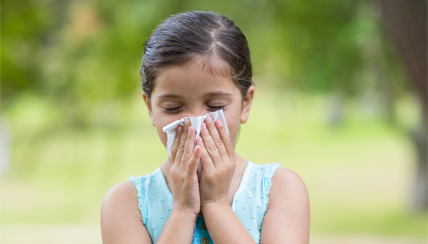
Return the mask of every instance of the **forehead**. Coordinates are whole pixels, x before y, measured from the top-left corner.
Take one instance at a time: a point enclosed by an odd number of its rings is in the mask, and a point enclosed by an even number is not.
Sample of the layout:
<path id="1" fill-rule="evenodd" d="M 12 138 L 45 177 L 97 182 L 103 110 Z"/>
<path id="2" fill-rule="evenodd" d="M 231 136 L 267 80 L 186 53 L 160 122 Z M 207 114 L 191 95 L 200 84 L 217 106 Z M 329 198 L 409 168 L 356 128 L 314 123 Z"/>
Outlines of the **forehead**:
<path id="1" fill-rule="evenodd" d="M 194 96 L 201 95 L 200 93 L 212 92 L 214 90 L 233 93 L 239 92 L 239 90 L 232 78 L 229 65 L 225 62 L 217 58 L 198 57 L 183 65 L 173 66 L 160 70 L 160 71 L 156 80 L 152 96 L 158 96 L 166 93 L 170 93 L 186 95 L 186 94 Z"/>

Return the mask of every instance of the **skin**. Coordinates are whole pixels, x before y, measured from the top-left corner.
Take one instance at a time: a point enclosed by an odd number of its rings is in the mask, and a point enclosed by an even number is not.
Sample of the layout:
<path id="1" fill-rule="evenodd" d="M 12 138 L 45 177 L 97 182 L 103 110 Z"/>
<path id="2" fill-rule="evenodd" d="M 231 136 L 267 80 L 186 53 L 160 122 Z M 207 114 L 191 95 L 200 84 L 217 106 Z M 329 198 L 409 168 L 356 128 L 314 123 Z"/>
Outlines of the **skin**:
<path id="1" fill-rule="evenodd" d="M 152 121 L 162 143 L 166 146 L 167 138 L 162 129 L 165 125 L 187 116 L 197 117 L 222 108 L 227 122 L 229 136 L 221 120 L 213 121 L 209 115 L 203 125 L 200 136 L 194 144 L 195 131 L 186 120 L 184 127 L 178 127 L 171 155 L 161 166 L 169 188 L 173 196 L 173 208 L 157 243 L 190 243 L 193 237 L 197 214 L 202 213 L 211 237 L 214 243 L 255 243 L 231 208 L 233 198 L 240 183 L 247 161 L 235 153 L 234 148 L 240 124 L 247 122 L 255 87 L 250 87 L 246 96 L 242 97 L 241 92 L 226 72 L 211 72 L 215 70 L 221 70 L 226 66 L 219 60 L 214 60 L 208 69 L 204 57 L 198 57 L 184 65 L 166 68 L 159 74 L 150 99 L 143 93 L 143 97 Z M 306 188 L 300 177 L 291 170 L 279 167 L 273 174 L 268 209 L 263 221 L 261 243 L 309 243 L 309 202 Z M 151 243 L 150 237 L 141 220 L 135 186 L 129 181 L 114 186 L 106 195 L 102 205 L 101 216 L 101 226 L 103 243 Z M 197 177 L 196 170 L 199 163 L 204 167 L 200 178 Z"/>

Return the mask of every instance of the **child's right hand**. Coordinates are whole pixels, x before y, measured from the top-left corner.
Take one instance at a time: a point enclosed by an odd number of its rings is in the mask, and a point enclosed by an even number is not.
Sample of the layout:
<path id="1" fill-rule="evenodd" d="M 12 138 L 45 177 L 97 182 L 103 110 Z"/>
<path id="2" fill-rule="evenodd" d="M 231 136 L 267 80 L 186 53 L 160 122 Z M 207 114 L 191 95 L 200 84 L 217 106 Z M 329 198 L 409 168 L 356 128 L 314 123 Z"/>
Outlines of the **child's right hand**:
<path id="1" fill-rule="evenodd" d="M 171 185 L 173 198 L 173 210 L 184 211 L 197 215 L 200 211 L 200 198 L 198 177 L 196 171 L 200 160 L 201 152 L 200 145 L 194 148 L 195 138 L 195 129 L 190 126 L 190 120 L 186 119 L 184 123 L 184 127 L 178 126 L 175 139 L 171 151 L 171 157 L 169 161 L 171 179 L 172 183 Z"/>

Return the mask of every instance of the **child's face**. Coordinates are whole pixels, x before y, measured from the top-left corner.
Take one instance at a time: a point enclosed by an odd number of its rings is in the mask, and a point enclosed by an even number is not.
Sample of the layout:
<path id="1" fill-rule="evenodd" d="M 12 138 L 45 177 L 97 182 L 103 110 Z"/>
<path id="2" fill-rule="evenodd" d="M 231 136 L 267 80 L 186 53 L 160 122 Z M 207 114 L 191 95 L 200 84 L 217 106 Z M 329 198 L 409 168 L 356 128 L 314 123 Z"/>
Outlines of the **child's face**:
<path id="1" fill-rule="evenodd" d="M 167 142 L 167 137 L 166 133 L 162 131 L 163 127 L 175 121 L 187 116 L 196 117 L 205 115 L 206 113 L 215 111 L 222 108 L 227 124 L 231 141 L 235 144 L 237 134 L 239 130 L 240 123 L 245 123 L 247 120 L 254 92 L 254 86 L 249 87 L 247 96 L 243 98 L 239 89 L 230 77 L 219 74 L 213 75 L 208 66 L 204 66 L 201 58 L 197 58 L 184 65 L 166 68 L 160 72 L 156 80 L 155 87 L 152 92 L 150 101 L 144 93 L 142 94 L 148 108 L 152 121 L 163 144 L 166 146 Z"/>

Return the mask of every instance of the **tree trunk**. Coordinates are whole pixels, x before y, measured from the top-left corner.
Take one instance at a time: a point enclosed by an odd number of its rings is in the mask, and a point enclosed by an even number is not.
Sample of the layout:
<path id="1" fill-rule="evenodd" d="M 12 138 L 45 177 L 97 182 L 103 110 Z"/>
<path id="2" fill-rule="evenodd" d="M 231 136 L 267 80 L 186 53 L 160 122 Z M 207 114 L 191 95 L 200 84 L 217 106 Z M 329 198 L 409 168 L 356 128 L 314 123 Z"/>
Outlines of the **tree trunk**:
<path id="1" fill-rule="evenodd" d="M 428 185 L 427 176 L 427 163 L 428 159 L 427 154 L 427 146 L 428 148 L 427 139 L 427 135 L 426 120 L 421 123 L 419 130 L 410 131 L 410 134 L 417 153 L 417 163 L 414 181 L 414 184 L 412 204 L 415 210 L 427 210 L 428 201 L 427 196 L 427 183 Z"/>
<path id="2" fill-rule="evenodd" d="M 412 202 L 415 210 L 427 210 L 427 180 L 428 176 L 427 167 L 427 73 L 427 0 L 379 0 L 383 23 L 395 46 L 409 77 L 408 81 L 412 84 L 419 99 L 421 111 L 421 118 L 419 127 L 410 133 L 410 135 L 415 146 L 417 157 L 417 164 L 415 176 L 415 182 L 413 198 Z"/>

